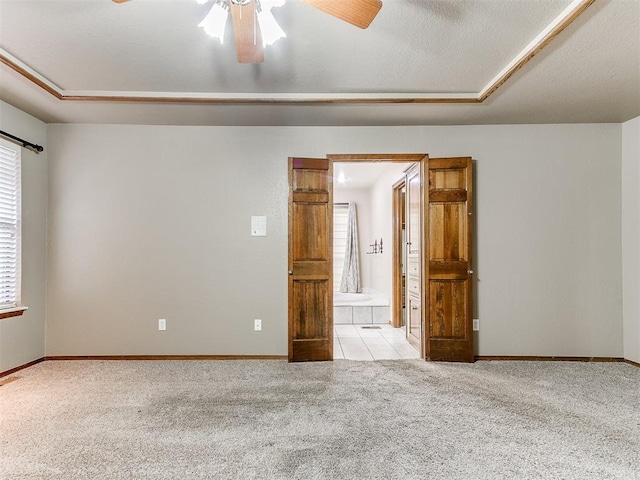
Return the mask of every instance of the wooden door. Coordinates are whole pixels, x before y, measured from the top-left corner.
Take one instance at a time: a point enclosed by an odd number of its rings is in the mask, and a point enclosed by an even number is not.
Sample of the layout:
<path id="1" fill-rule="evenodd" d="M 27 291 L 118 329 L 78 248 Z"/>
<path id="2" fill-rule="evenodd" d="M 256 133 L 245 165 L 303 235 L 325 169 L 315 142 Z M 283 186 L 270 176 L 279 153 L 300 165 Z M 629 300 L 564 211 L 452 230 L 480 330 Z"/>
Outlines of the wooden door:
<path id="1" fill-rule="evenodd" d="M 472 227 L 472 161 L 470 157 L 462 158 L 431 158 L 428 163 L 428 196 L 426 217 L 427 225 L 427 240 L 426 251 L 427 255 L 426 316 L 426 358 L 432 360 L 470 362 L 474 361 L 472 321 Z"/>
<path id="2" fill-rule="evenodd" d="M 406 241 L 406 231 L 405 212 L 406 206 L 405 193 L 406 175 L 392 186 L 392 202 L 393 218 L 392 225 L 393 231 L 392 254 L 392 267 L 393 285 L 391 325 L 395 328 L 406 326 Z"/>
<path id="3" fill-rule="evenodd" d="M 289 243 L 288 266 L 289 270 L 288 293 L 288 358 L 290 362 L 305 361 L 321 361 L 333 359 L 333 332 L 332 245 L 332 163 L 329 159 L 289 158 Z"/>
<path id="4" fill-rule="evenodd" d="M 407 171 L 406 182 L 406 234 L 407 238 L 406 247 L 406 296 L 407 314 L 406 335 L 409 342 L 422 352 L 422 274 L 421 248 L 423 235 L 422 230 L 422 186 L 421 163 L 417 163 Z"/>

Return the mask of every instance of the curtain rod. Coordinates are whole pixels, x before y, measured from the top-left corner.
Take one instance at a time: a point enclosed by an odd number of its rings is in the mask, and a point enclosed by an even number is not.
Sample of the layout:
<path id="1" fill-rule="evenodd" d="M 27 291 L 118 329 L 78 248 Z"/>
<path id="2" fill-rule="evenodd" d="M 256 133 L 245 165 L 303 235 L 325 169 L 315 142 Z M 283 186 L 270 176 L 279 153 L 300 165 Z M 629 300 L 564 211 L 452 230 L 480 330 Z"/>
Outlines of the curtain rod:
<path id="1" fill-rule="evenodd" d="M 32 143 L 8 133 L 0 130 L 0 135 L 10 139 L 17 143 L 22 144 L 23 147 L 26 148 L 28 147 L 38 154 L 44 150 L 42 146 Z"/>

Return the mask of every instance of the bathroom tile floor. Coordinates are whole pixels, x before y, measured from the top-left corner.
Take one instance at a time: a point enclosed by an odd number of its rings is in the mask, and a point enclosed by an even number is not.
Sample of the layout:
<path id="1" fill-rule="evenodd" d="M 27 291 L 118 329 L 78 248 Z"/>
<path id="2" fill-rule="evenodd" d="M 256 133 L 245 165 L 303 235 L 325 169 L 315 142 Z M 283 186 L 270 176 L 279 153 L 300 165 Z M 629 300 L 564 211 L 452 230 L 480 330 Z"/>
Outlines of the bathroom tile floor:
<path id="1" fill-rule="evenodd" d="M 419 352 L 406 340 L 405 328 L 394 328 L 389 325 L 375 325 L 381 328 L 369 328 L 374 325 L 369 325 L 334 325 L 334 359 L 343 359 L 368 361 L 388 359 L 415 359 L 420 358 Z"/>

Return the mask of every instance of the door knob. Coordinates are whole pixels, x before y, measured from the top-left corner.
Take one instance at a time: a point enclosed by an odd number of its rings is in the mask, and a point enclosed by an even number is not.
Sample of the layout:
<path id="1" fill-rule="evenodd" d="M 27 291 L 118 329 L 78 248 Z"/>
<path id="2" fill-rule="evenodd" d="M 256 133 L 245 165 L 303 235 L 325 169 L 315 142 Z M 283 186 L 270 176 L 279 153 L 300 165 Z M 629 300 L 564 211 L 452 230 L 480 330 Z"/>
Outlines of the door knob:
<path id="1" fill-rule="evenodd" d="M 471 275 L 474 273 L 473 270 L 468 270 L 467 273 Z"/>
<path id="2" fill-rule="evenodd" d="M 293 271 L 292 270 L 288 270 L 288 275 L 293 275 Z"/>

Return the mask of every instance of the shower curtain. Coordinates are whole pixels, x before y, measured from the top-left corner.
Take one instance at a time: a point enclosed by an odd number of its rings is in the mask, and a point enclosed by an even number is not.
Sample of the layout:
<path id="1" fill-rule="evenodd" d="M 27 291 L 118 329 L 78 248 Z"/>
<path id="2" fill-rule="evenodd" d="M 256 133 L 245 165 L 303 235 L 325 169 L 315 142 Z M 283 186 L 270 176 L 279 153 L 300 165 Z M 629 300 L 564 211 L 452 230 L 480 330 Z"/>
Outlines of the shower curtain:
<path id="1" fill-rule="evenodd" d="M 347 233 L 344 264 L 340 287 L 340 292 L 345 293 L 361 293 L 359 256 L 356 206 L 355 202 L 349 202 L 348 213 Z"/>

